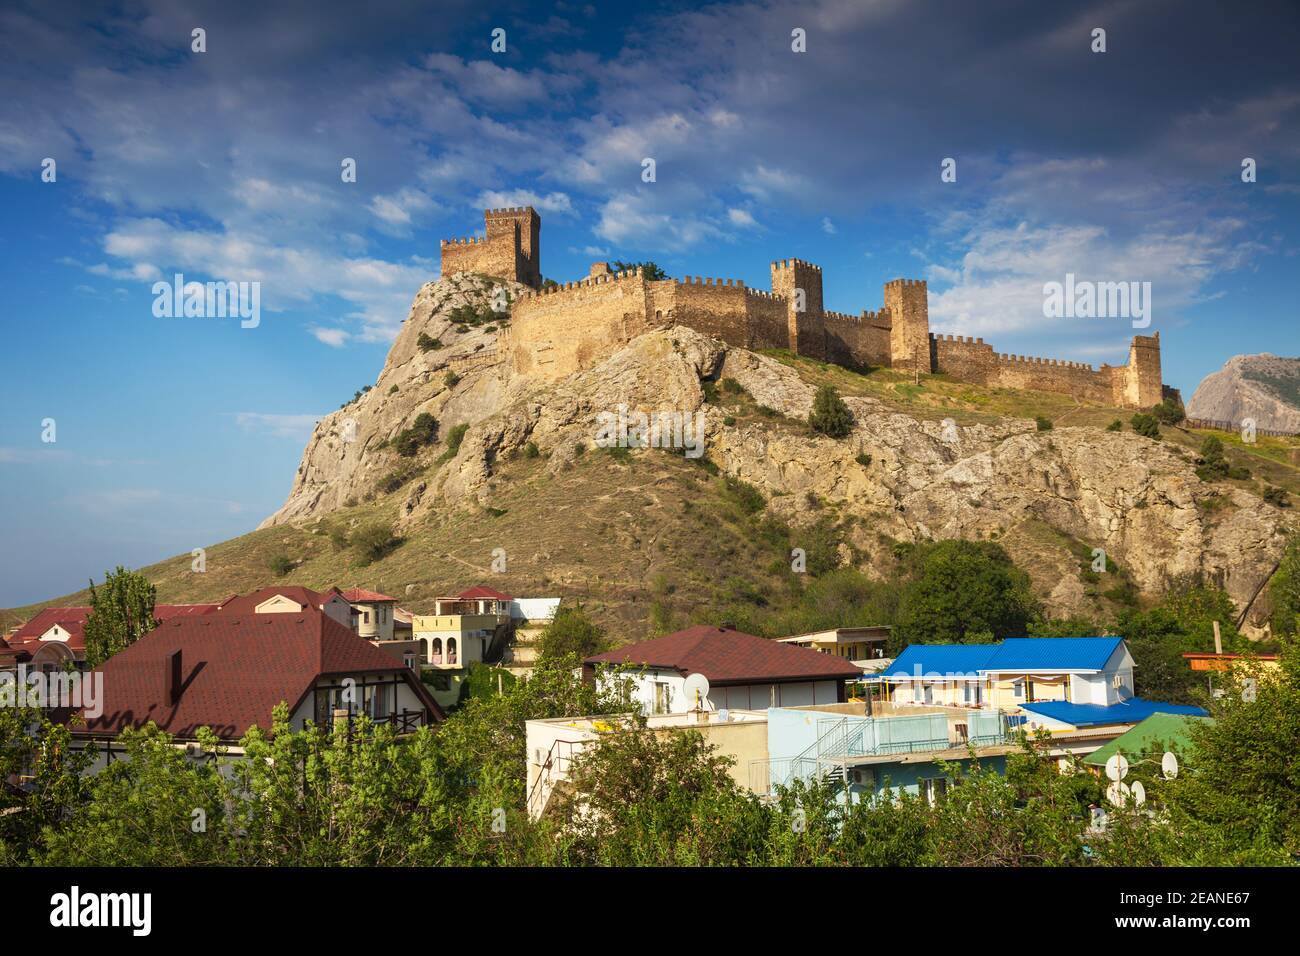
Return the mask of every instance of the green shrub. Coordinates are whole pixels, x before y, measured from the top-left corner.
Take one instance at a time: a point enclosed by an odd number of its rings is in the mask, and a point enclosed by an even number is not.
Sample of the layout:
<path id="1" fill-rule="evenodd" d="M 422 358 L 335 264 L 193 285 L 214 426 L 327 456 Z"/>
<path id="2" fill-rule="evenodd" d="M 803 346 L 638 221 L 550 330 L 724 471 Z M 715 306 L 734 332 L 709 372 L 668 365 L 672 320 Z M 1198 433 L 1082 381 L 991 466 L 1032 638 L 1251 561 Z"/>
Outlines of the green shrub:
<path id="1" fill-rule="evenodd" d="M 388 395 L 396 394 L 399 390 L 399 386 L 393 383 L 388 391 Z"/>
<path id="2" fill-rule="evenodd" d="M 397 547 L 401 542 L 393 533 L 391 527 L 381 522 L 377 522 L 360 528 L 352 538 L 352 543 L 357 549 L 361 563 L 365 565 L 381 559 Z"/>
<path id="3" fill-rule="evenodd" d="M 1170 426 L 1180 424 L 1185 418 L 1185 413 L 1181 404 L 1171 399 L 1165 399 L 1152 408 L 1151 412 L 1160 423 Z"/>
<path id="4" fill-rule="evenodd" d="M 1038 431 L 1047 431 L 1052 430 L 1053 424 L 1050 419 L 1040 415 L 1035 418 L 1036 425 Z"/>
<path id="5" fill-rule="evenodd" d="M 441 348 L 442 346 L 440 339 L 432 337 L 422 331 L 417 338 L 417 347 L 423 352 Z"/>
<path id="6" fill-rule="evenodd" d="M 446 386 L 450 388 L 456 386 L 461 380 L 460 376 L 452 369 L 448 369 L 444 377 L 444 382 Z"/>
<path id="7" fill-rule="evenodd" d="M 1160 440 L 1159 424 L 1154 415 L 1147 413 L 1135 413 L 1130 420 L 1133 429 L 1137 434 L 1156 440 Z"/>
<path id="8" fill-rule="evenodd" d="M 725 486 L 727 497 L 735 503 L 747 514 L 757 514 L 765 508 L 766 502 L 761 492 L 754 486 L 737 478 L 729 476 L 725 480 Z"/>
<path id="9" fill-rule="evenodd" d="M 528 441 L 524 447 L 524 453 L 526 458 L 534 459 L 538 457 L 540 453 L 537 444 L 532 441 Z"/>
<path id="10" fill-rule="evenodd" d="M 457 454 L 469 427 L 468 423 L 461 423 L 451 429 L 447 436 L 446 447 L 439 459 L 439 464 L 449 460 Z"/>
<path id="11" fill-rule="evenodd" d="M 1122 420 L 1116 419 L 1107 426 L 1106 430 L 1112 432 L 1117 432 L 1122 431 L 1123 427 Z"/>
<path id="12" fill-rule="evenodd" d="M 870 467 L 872 463 L 872 455 L 864 453 L 859 453 L 855 459 L 857 463 L 864 467 Z"/>
<path id="13" fill-rule="evenodd" d="M 1216 436 L 1210 435 L 1201 444 L 1198 468 L 1194 469 L 1201 481 L 1210 482 L 1226 479 L 1247 480 L 1251 474 L 1249 470 L 1231 464 L 1226 457 L 1222 441 Z"/>
<path id="14" fill-rule="evenodd" d="M 847 406 L 840 397 L 836 389 L 830 385 L 823 385 L 818 390 L 808 417 L 808 423 L 813 430 L 833 438 L 843 438 L 852 432 L 853 418 Z"/>
<path id="15" fill-rule="evenodd" d="M 392 443 L 399 455 L 403 457 L 413 457 L 423 447 L 436 441 L 439 423 L 429 412 L 421 412 L 415 419 L 411 428 L 404 430 L 394 438 Z"/>
<path id="16" fill-rule="evenodd" d="M 736 419 L 733 415 L 728 415 L 724 417 L 724 425 L 729 427 L 736 425 Z"/>
<path id="17" fill-rule="evenodd" d="M 1279 508 L 1286 508 L 1290 506 L 1289 494 L 1287 490 L 1283 488 L 1272 486 L 1268 486 L 1263 493 L 1263 499 L 1267 502 Z"/>
<path id="18" fill-rule="evenodd" d="M 284 554 L 277 554 L 271 558 L 268 564 L 269 568 L 274 575 L 278 577 L 283 577 L 295 568 L 295 562 Z"/>

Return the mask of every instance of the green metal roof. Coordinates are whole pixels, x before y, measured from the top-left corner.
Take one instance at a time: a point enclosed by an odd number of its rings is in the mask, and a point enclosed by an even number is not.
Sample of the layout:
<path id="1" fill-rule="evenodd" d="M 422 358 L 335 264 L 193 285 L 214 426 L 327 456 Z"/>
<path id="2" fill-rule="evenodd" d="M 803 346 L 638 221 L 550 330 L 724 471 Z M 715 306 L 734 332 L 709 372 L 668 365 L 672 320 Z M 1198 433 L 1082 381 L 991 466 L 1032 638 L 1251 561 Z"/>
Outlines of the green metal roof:
<path id="1" fill-rule="evenodd" d="M 1128 731 L 1087 756 L 1083 761 L 1087 765 L 1103 767 L 1112 754 L 1122 751 L 1129 758 L 1152 756 L 1158 758 L 1166 746 L 1171 744 L 1181 752 L 1186 752 L 1190 747 L 1190 730 L 1196 721 L 1206 721 L 1212 718 L 1177 714 L 1155 713 L 1138 723 Z"/>

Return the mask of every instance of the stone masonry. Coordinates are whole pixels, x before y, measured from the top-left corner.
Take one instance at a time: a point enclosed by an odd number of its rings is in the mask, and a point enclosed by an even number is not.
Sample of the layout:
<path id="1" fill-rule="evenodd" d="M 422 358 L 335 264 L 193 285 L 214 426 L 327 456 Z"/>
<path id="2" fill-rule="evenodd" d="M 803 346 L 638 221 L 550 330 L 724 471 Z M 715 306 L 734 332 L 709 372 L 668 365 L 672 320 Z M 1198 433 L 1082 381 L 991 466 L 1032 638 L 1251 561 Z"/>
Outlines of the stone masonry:
<path id="1" fill-rule="evenodd" d="M 896 279 L 885 284 L 881 310 L 852 315 L 824 309 L 821 267 L 796 258 L 771 263 L 771 292 L 751 289 L 740 280 L 714 278 L 646 279 L 640 270 L 612 273 L 605 262 L 594 264 L 587 279 L 542 288 L 540 268 L 540 217 L 529 207 L 485 211 L 486 238 L 442 242 L 442 276 L 466 270 L 520 282 L 533 287 L 513 303 L 510 331 L 500 344 L 517 373 L 558 378 L 589 367 L 648 330 L 680 324 L 749 350 L 776 348 L 852 368 L 883 367 L 943 375 L 984 386 L 1063 393 L 1101 404 L 1140 409 L 1158 404 L 1168 391 L 1162 387 L 1159 334 L 1132 338 L 1127 365 L 1095 367 L 1061 360 L 999 354 L 981 338 L 934 334 L 929 331 L 927 286 L 924 280 Z"/>

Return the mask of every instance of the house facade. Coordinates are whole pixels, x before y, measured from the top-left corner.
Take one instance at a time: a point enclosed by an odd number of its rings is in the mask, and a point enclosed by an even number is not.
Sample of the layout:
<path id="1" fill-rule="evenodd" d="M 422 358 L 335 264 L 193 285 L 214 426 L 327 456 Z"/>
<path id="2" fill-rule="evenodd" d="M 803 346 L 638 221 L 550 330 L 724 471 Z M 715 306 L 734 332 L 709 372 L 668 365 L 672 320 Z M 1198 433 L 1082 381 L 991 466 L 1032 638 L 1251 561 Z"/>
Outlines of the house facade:
<path id="1" fill-rule="evenodd" d="M 634 701 L 646 715 L 684 713 L 699 708 L 712 711 L 735 710 L 760 710 L 776 706 L 841 702 L 846 699 L 846 683 L 861 677 L 862 671 L 847 660 L 749 634 L 731 628 L 700 625 L 659 638 L 630 645 L 585 659 L 583 668 L 589 680 L 606 680 L 613 671 L 632 681 Z M 686 690 L 686 678 L 698 672 L 710 681 L 707 697 L 697 701 Z"/>
<path id="2" fill-rule="evenodd" d="M 61 671 L 69 667 L 80 669 L 85 667 L 84 625 L 91 612 L 91 606 L 47 607 L 0 642 L 0 670 L 13 670 L 20 664 L 25 664 L 29 672 Z M 159 623 L 181 617 L 202 616 L 217 611 L 220 605 L 211 603 L 190 604 L 159 604 L 154 607 L 154 619 Z"/>
<path id="3" fill-rule="evenodd" d="M 837 628 L 777 639 L 779 643 L 808 648 L 856 662 L 882 661 L 886 659 L 886 647 L 892 628 L 884 625 Z"/>
<path id="4" fill-rule="evenodd" d="M 209 727 L 226 744 L 233 747 L 252 726 L 270 729 L 273 709 L 282 701 L 289 706 L 293 729 L 302 729 L 309 721 L 321 726 L 364 714 L 377 723 L 393 725 L 400 734 L 442 720 L 443 712 L 412 670 L 397 663 L 338 620 L 315 608 L 304 608 L 295 614 L 230 610 L 169 621 L 95 669 L 103 675 L 102 712 L 95 716 L 84 713 L 72 733 L 81 746 L 94 747 L 102 764 L 122 751 L 113 741 L 122 730 L 153 723 L 180 742 L 193 741 L 199 727 Z"/>
<path id="5" fill-rule="evenodd" d="M 989 645 L 910 645 L 873 680 L 882 690 L 882 700 L 895 704 L 1002 709 L 1013 713 L 1028 702 L 1055 701 L 1106 706 L 1134 698 L 1133 660 L 1122 637 L 1080 637 L 1076 638 L 1011 638 Z"/>

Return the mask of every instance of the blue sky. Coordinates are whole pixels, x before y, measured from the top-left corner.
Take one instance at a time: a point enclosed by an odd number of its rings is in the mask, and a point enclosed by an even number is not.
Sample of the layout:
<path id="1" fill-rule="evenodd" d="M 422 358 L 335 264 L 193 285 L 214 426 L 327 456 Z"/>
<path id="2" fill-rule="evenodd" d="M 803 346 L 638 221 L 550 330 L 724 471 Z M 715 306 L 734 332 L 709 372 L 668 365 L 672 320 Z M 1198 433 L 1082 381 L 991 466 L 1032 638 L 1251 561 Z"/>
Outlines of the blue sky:
<path id="1" fill-rule="evenodd" d="M 531 203 L 542 212 L 542 273 L 560 280 L 579 277 L 596 258 L 655 259 L 671 274 L 732 277 L 766 288 L 770 260 L 794 255 L 823 265 L 828 308 L 851 312 L 880 307 L 882 283 L 899 275 L 928 279 L 934 330 L 984 336 L 1001 351 L 1119 364 L 1132 331 L 1124 320 L 1043 319 L 1042 285 L 1072 272 L 1084 279 L 1150 281 L 1167 379 L 1188 397 L 1201 378 L 1237 352 L 1295 353 L 1300 237 L 1300 17 L 1291 4 L 1259 3 L 1246 16 L 1227 5 L 1001 2 L 935 4 L 851 1 L 686 5 L 411 3 L 242 5 L 159 2 L 7 7 L 0 14 L 0 252 L 5 359 L 0 368 L 0 605 L 21 604 L 74 590 L 118 563 L 135 567 L 248 531 L 283 501 L 313 422 L 374 380 L 417 288 L 438 273 L 438 239 L 480 232 L 482 207 Z M 221 319 L 154 318 L 151 282 L 180 270 L 187 278 L 261 281 L 262 322 L 255 330 Z M 1241 183 L 1242 158 L 1258 160 L 1258 182 Z M 1092 28 L 1107 29 L 1107 53 L 1090 52 Z M 342 158 L 357 159 L 357 183 L 340 181 Z M 944 157 L 957 159 L 957 183 L 939 181 Z M 807 30 L 807 53 L 790 51 L 792 28 Z M 190 52 L 193 28 L 207 30 L 207 53 Z M 642 158 L 657 160 L 657 182 L 641 182 Z M 57 160 L 57 182 L 40 181 L 43 158 Z M 506 30 L 506 52 L 490 52 L 493 29 Z M 57 441 L 42 443 L 42 420 L 53 418 Z"/>

